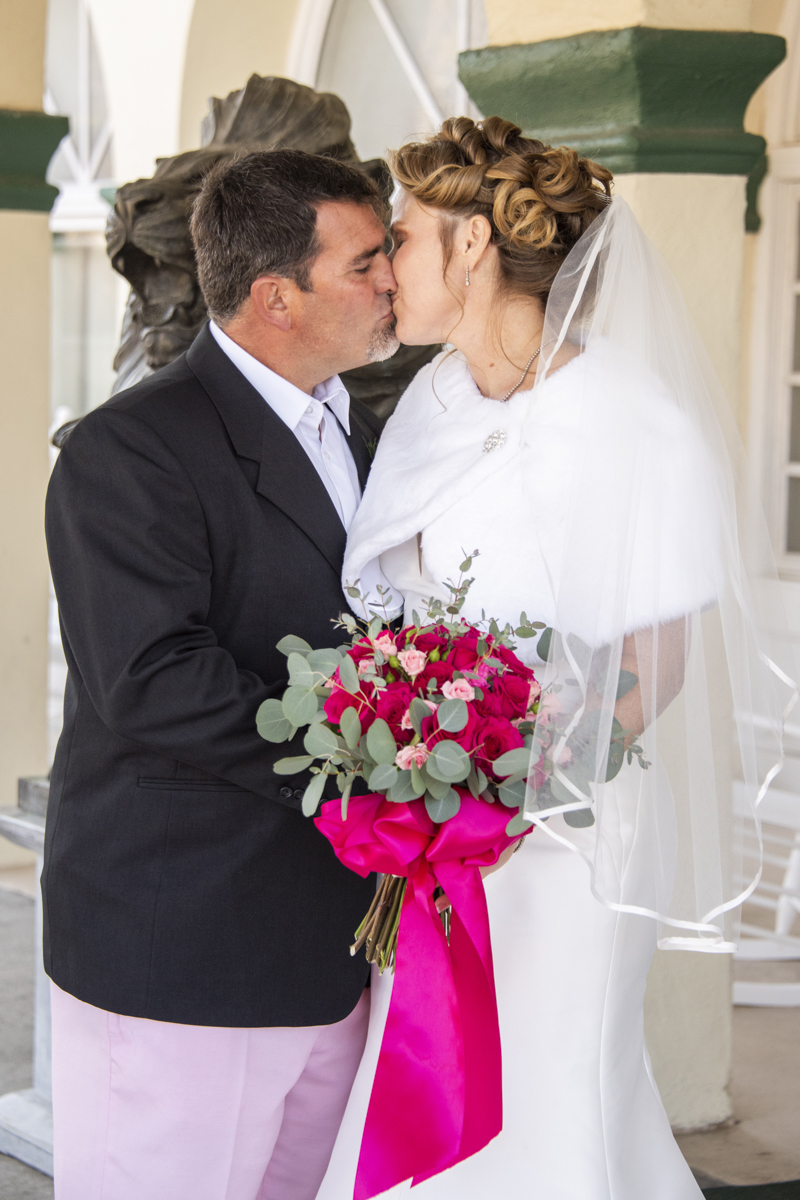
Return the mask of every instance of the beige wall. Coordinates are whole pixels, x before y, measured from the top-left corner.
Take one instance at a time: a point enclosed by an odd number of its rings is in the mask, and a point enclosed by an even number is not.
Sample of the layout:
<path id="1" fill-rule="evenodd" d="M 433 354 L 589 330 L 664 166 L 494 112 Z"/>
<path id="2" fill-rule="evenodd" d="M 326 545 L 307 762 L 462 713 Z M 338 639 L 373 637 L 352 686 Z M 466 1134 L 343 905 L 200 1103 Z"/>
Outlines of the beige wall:
<path id="1" fill-rule="evenodd" d="M 489 41 L 491 45 L 500 45 L 541 41 L 589 31 L 644 25 L 655 27 L 693 29 L 751 29 L 751 0 L 558 0 L 557 4 L 549 0 L 485 0 L 489 27 Z"/>
<path id="2" fill-rule="evenodd" d="M 187 46 L 181 98 L 179 143 L 181 151 L 199 146 L 200 125 L 208 109 L 208 98 L 213 95 L 221 98 L 244 85 L 251 74 L 280 75 L 285 74 L 285 62 L 298 0 L 195 0 Z"/>
<path id="3" fill-rule="evenodd" d="M 46 4 L 41 0 L 0 0 L 0 109 L 42 110 L 42 80 L 45 36 Z"/>
<path id="4" fill-rule="evenodd" d="M 0 355 L 5 373 L 0 397 L 0 499 L 0 571 L 2 575 L 0 603 L 0 806 L 15 804 L 17 777 L 46 772 L 46 681 L 48 578 L 42 523 L 43 503 L 48 473 L 49 307 L 49 266 L 50 242 L 47 214 L 0 211 Z M 0 0 L 0 104 L 11 109 L 41 110 L 46 0 Z M 0 838 L 0 867 L 31 860 L 31 856 Z"/>

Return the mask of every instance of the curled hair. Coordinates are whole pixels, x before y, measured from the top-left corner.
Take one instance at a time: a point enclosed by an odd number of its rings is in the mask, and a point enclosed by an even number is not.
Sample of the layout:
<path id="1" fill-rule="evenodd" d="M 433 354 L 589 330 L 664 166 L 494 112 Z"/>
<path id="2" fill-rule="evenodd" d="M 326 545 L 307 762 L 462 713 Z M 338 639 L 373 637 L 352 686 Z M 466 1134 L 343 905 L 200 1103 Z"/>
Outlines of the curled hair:
<path id="1" fill-rule="evenodd" d="M 497 248 L 502 283 L 507 290 L 534 298 L 545 304 L 558 270 L 577 240 L 610 201 L 612 173 L 567 147 L 553 148 L 533 138 L 525 137 L 519 127 L 495 115 L 477 123 L 467 117 L 447 118 L 438 132 L 426 140 L 405 145 L 392 156 L 392 168 L 400 185 L 420 203 L 450 217 L 441 226 L 446 271 L 452 254 L 455 220 L 483 214 L 491 226 L 491 242 Z"/>

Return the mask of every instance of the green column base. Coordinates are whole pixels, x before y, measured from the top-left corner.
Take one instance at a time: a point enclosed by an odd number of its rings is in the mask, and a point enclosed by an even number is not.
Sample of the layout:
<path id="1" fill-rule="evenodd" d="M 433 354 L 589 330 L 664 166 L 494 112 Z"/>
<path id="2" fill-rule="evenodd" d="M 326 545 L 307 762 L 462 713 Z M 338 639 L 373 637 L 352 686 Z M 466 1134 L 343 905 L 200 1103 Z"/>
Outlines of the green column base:
<path id="1" fill-rule="evenodd" d="M 10 210 L 49 212 L 58 196 L 58 189 L 48 184 L 45 177 L 49 163 L 64 136 L 70 131 L 68 117 L 50 115 L 40 112 L 0 110 L 0 209 Z"/>
<path id="2" fill-rule="evenodd" d="M 567 144 L 618 173 L 649 172 L 733 174 L 749 175 L 764 153 L 765 139 L 743 131 L 744 109 L 756 88 L 786 55 L 785 39 L 767 34 L 636 28 L 594 32 L 532 44 L 489 48 L 461 53 L 458 72 L 468 92 L 483 113 L 501 115 L 521 126 L 527 133 L 553 145 Z"/>

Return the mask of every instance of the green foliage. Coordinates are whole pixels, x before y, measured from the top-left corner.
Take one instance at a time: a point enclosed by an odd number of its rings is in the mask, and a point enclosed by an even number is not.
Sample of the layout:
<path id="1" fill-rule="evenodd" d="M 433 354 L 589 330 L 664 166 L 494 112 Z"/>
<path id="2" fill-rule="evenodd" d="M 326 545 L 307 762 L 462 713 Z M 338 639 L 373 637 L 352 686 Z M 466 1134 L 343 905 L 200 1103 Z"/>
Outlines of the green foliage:
<path id="1" fill-rule="evenodd" d="M 498 757 L 492 764 L 492 768 L 495 774 L 501 776 L 508 776 L 529 770 L 531 755 L 529 749 L 516 748 Z"/>
<path id="2" fill-rule="evenodd" d="M 526 785 L 524 780 L 517 780 L 513 782 L 501 784 L 498 790 L 498 796 L 502 804 L 510 808 L 520 808 L 524 803 L 526 792 Z"/>
<path id="3" fill-rule="evenodd" d="M 534 822 L 527 820 L 520 811 L 516 816 L 511 819 L 506 827 L 506 832 L 507 836 L 513 838 L 518 837 L 532 827 Z"/>
<path id="4" fill-rule="evenodd" d="M 308 725 L 313 719 L 318 709 L 318 700 L 312 688 L 301 686 L 290 686 L 286 691 L 281 701 L 284 715 L 294 726 Z"/>
<path id="5" fill-rule="evenodd" d="M 312 647 L 303 639 L 294 635 L 287 635 L 278 642 L 276 648 L 283 654 L 287 656 L 294 652 L 305 654 L 311 651 Z"/>
<path id="6" fill-rule="evenodd" d="M 345 690 L 352 694 L 357 694 L 360 689 L 360 684 L 356 667 L 353 661 L 349 656 L 345 656 L 342 660 L 339 669 L 339 675 L 341 683 Z"/>
<path id="7" fill-rule="evenodd" d="M 387 723 L 379 718 L 369 727 L 366 737 L 367 747 L 371 756 L 377 764 L 393 764 L 397 754 L 397 745 Z"/>
<path id="8" fill-rule="evenodd" d="M 457 742 L 447 740 L 437 743 L 425 764 L 428 774 L 443 782 L 454 783 L 466 780 L 471 770 L 471 761 L 468 754 Z"/>
<path id="9" fill-rule="evenodd" d="M 335 754 L 339 747 L 335 733 L 325 725 L 314 724 L 309 727 L 304 739 L 304 746 L 308 754 L 318 757 L 325 757 Z"/>
<path id="10" fill-rule="evenodd" d="M 435 823 L 442 823 L 454 817 L 459 811 L 461 804 L 460 795 L 452 788 L 448 788 L 447 793 L 442 797 L 437 797 L 429 792 L 425 794 L 425 806 L 429 816 Z"/>
<path id="11" fill-rule="evenodd" d="M 387 795 L 387 799 L 395 803 L 407 803 L 422 796 L 426 790 L 424 782 L 420 780 L 420 787 L 416 786 L 412 778 L 412 772 L 408 770 L 399 771 L 396 782 L 392 785 Z"/>
<path id="12" fill-rule="evenodd" d="M 349 749 L 354 750 L 358 747 L 362 734 L 361 724 L 355 707 L 351 706 L 344 710 L 340 719 L 340 726 L 342 734 Z"/>
<path id="13" fill-rule="evenodd" d="M 313 816 L 317 809 L 325 787 L 326 775 L 322 772 L 314 776 L 306 789 L 302 799 L 301 807 L 304 815 L 308 817 Z"/>
<path id="14" fill-rule="evenodd" d="M 257 730 L 261 737 L 270 742 L 277 743 L 289 740 L 295 732 L 295 728 L 290 720 L 286 717 L 281 700 L 275 699 L 267 699 L 259 707 L 256 717 Z"/>
<path id="15" fill-rule="evenodd" d="M 422 722 L 431 715 L 431 711 L 425 702 L 417 696 L 411 702 L 409 711 L 409 715 L 412 727 L 418 735 L 422 736 Z"/>
<path id="16" fill-rule="evenodd" d="M 375 766 L 370 778 L 370 786 L 373 791 L 384 793 L 388 791 L 397 781 L 400 772 L 396 765 L 382 763 Z"/>
<path id="17" fill-rule="evenodd" d="M 443 731 L 452 733 L 461 731 L 467 725 L 469 717 L 467 705 L 463 699 L 448 699 L 441 703 L 437 710 L 437 718 L 439 726 Z"/>
<path id="18" fill-rule="evenodd" d="M 314 761 L 314 755 L 309 754 L 304 756 L 289 757 L 278 760 L 273 766 L 274 773 L 282 775 L 292 775 L 297 774 L 309 768 Z"/>

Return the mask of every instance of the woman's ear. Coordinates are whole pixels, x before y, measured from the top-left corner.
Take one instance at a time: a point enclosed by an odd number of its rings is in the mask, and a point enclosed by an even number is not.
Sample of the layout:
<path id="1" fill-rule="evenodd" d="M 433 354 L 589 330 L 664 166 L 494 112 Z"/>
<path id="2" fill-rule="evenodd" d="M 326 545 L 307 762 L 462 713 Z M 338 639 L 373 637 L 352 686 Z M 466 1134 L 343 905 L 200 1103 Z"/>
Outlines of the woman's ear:
<path id="1" fill-rule="evenodd" d="M 464 220 L 458 238 L 459 248 L 472 269 L 479 261 L 491 240 L 491 225 L 487 218 L 479 213 Z"/>
<path id="2" fill-rule="evenodd" d="M 292 327 L 291 281 L 281 277 L 271 276 L 261 276 L 251 284 L 250 294 L 254 312 L 261 321 L 287 333 Z"/>

